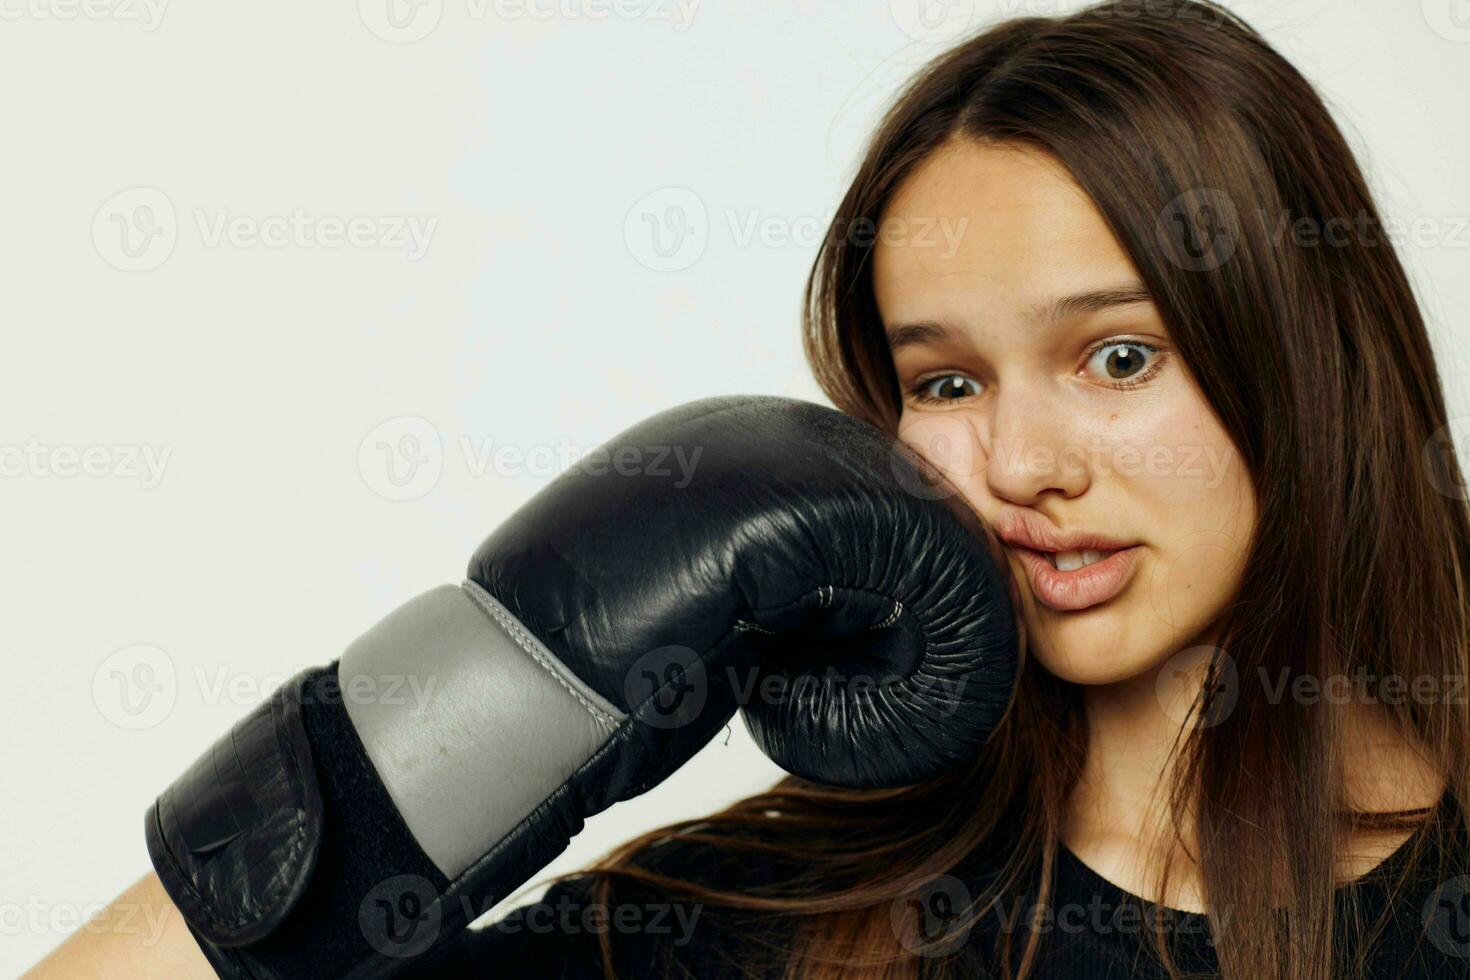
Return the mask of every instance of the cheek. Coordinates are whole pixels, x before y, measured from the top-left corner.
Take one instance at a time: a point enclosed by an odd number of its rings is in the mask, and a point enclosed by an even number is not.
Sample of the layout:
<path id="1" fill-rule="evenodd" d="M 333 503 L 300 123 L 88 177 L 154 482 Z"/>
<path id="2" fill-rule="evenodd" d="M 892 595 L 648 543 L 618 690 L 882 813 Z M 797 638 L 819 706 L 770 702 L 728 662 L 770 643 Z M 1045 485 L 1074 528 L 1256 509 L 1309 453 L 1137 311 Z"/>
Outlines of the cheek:
<path id="1" fill-rule="evenodd" d="M 1173 644 L 1185 643 L 1219 615 L 1238 587 L 1255 520 L 1254 500 L 1249 477 L 1227 434 L 1197 398 L 1164 399 L 1132 442 L 1136 450 L 1118 455 L 1116 478 L 1126 483 L 1125 497 L 1135 503 L 1143 519 L 1135 530 L 1149 545 L 1148 571 L 1139 584 L 1149 617 L 1157 628 L 1167 631 Z"/>
<path id="2" fill-rule="evenodd" d="M 973 502 L 974 482 L 980 475 L 984 465 L 979 436 L 966 412 L 960 411 L 926 413 L 905 411 L 899 416 L 898 437 L 950 480 L 958 490 Z"/>
<path id="3" fill-rule="evenodd" d="M 1149 607 L 1159 623 L 1178 631 L 1182 642 L 1221 612 L 1238 587 L 1255 524 L 1255 507 L 1250 478 L 1224 429 L 1203 408 L 1176 412 L 1170 427 L 1154 434 L 1159 466 L 1146 470 L 1140 490 L 1160 516 L 1148 591 Z"/>

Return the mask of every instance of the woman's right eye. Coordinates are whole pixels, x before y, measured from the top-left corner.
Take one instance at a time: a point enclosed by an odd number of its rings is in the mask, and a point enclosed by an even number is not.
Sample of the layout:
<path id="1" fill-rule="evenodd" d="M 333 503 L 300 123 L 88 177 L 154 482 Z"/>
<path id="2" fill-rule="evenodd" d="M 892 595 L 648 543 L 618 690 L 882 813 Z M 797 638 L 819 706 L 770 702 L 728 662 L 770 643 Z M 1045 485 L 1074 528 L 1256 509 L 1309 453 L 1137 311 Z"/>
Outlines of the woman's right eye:
<path id="1" fill-rule="evenodd" d="M 919 380 L 909 392 L 919 402 L 936 403 L 944 403 L 958 401 L 980 393 L 980 384 L 972 378 L 959 373 L 946 373 Z"/>

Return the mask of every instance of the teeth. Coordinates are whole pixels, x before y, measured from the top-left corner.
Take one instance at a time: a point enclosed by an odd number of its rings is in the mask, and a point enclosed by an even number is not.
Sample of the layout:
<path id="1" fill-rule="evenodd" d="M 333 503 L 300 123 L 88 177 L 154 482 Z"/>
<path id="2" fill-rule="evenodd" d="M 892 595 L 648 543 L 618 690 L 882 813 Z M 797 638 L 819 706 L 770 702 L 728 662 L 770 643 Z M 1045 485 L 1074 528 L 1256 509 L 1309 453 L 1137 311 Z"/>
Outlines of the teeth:
<path id="1" fill-rule="evenodd" d="M 1053 564 L 1058 570 L 1067 571 L 1076 570 L 1101 560 L 1112 553 L 1094 550 L 1060 552 L 1050 555 Z"/>

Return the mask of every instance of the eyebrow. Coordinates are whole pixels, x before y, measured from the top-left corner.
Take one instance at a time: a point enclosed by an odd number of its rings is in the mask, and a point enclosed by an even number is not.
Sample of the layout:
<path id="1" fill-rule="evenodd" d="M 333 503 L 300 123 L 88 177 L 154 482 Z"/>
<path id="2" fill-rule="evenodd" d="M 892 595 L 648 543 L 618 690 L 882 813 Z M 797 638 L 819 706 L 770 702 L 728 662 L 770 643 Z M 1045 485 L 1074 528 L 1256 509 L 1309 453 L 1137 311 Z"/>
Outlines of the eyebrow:
<path id="1" fill-rule="evenodd" d="M 1027 319 L 1039 326 L 1052 324 L 1070 317 L 1093 313 L 1121 306 L 1153 301 L 1151 295 L 1141 283 L 1135 281 L 1095 290 L 1086 291 L 1055 298 L 1048 302 L 1033 307 L 1027 313 Z M 895 351 L 908 346 L 959 340 L 963 332 L 951 324 L 933 320 L 922 320 L 898 325 L 887 331 L 890 350 Z"/>

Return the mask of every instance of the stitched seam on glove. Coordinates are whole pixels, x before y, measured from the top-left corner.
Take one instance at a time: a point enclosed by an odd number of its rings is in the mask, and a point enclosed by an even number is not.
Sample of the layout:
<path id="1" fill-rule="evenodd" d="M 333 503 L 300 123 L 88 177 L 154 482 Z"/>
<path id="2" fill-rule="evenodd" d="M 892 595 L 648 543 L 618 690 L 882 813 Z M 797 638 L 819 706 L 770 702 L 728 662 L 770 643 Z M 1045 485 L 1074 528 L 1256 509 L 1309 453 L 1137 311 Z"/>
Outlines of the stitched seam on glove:
<path id="1" fill-rule="evenodd" d="M 462 587 L 468 596 L 502 628 L 532 660 L 541 667 L 580 704 L 584 707 L 608 733 L 616 728 L 619 720 L 590 701 L 565 678 L 560 670 L 548 661 L 538 648 L 540 642 L 531 636 L 512 618 L 498 607 L 498 603 L 476 582 L 469 580 Z"/>

